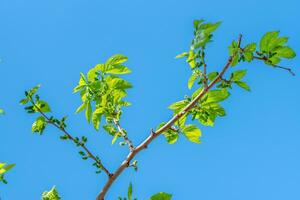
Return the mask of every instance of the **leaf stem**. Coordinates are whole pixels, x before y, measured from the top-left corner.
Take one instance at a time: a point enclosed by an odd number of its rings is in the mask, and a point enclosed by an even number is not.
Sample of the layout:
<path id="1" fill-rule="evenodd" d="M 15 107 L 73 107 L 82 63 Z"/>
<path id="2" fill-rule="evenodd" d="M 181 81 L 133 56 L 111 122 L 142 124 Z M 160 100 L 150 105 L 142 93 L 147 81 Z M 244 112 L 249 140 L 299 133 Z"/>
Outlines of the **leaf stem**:
<path id="1" fill-rule="evenodd" d="M 119 132 L 123 135 L 122 136 L 127 144 L 131 152 L 132 151 L 134 150 L 134 147 L 131 140 L 129 139 L 127 135 L 124 131 L 124 130 L 120 125 L 119 121 L 115 119 L 113 119 L 114 123 L 117 127 Z"/>

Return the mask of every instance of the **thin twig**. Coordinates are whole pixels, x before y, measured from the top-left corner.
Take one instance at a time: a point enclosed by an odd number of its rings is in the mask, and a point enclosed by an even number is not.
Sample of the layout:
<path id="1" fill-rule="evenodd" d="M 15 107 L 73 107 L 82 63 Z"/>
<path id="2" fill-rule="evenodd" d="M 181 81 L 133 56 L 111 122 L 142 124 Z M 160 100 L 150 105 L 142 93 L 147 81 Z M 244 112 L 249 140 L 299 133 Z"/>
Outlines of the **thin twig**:
<path id="1" fill-rule="evenodd" d="M 205 55 L 204 48 L 203 46 L 201 53 L 201 58 L 203 65 L 203 75 L 202 73 L 203 77 L 203 83 L 204 87 L 207 87 L 207 65 L 205 61 Z"/>
<path id="2" fill-rule="evenodd" d="M 131 152 L 132 151 L 134 150 L 134 147 L 131 140 L 128 138 L 127 133 L 124 132 L 124 130 L 120 125 L 119 121 L 114 119 L 115 120 L 113 120 L 118 129 L 118 130 L 122 135 L 122 136 L 127 144 Z"/>
<path id="3" fill-rule="evenodd" d="M 38 111 L 47 121 L 47 122 L 55 127 L 64 133 L 68 138 L 69 139 L 75 143 L 76 143 L 75 138 L 68 132 L 62 127 L 59 126 L 50 119 L 38 106 L 36 106 L 35 102 L 30 97 L 30 101 L 32 104 Z M 93 159 L 97 164 L 108 176 L 109 177 L 113 175 L 109 172 L 109 171 L 103 164 L 100 159 L 97 159 L 97 157 L 93 155 L 94 154 L 87 148 L 85 144 L 81 144 L 80 146 L 82 147 L 89 157 Z"/>
<path id="4" fill-rule="evenodd" d="M 288 67 L 278 66 L 280 65 L 271 64 L 274 68 L 278 68 L 288 71 L 291 75 L 295 76 L 295 74 L 292 70 L 292 69 Z M 269 61 L 268 58 L 265 57 L 253 56 L 254 59 L 260 60 L 268 62 Z"/>

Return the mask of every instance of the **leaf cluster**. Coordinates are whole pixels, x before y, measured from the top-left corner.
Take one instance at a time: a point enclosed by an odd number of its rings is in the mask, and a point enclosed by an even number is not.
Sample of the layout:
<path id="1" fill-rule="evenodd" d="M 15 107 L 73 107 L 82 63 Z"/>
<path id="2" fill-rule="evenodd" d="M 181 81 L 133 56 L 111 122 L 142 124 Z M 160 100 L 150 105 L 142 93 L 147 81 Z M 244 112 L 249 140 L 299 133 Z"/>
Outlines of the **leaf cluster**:
<path id="1" fill-rule="evenodd" d="M 4 174 L 15 166 L 15 164 L 8 164 L 1 162 L 0 163 L 0 182 L 5 183 L 3 184 L 7 184 L 8 183 L 6 179 L 4 178 Z"/>
<path id="2" fill-rule="evenodd" d="M 76 113 L 83 111 L 85 111 L 85 116 L 88 122 L 92 122 L 93 125 L 96 130 L 99 130 L 99 126 L 101 121 L 101 118 L 105 118 L 105 123 L 103 127 L 106 132 L 113 137 L 112 143 L 114 143 L 118 137 L 122 137 L 125 133 L 125 129 L 122 133 L 118 130 L 114 121 L 119 121 L 122 114 L 122 108 L 130 105 L 131 104 L 123 99 L 127 96 L 127 89 L 133 88 L 129 82 L 119 76 L 122 75 L 131 73 L 128 67 L 124 66 L 124 62 L 128 59 L 125 55 L 117 54 L 108 59 L 105 63 L 98 64 L 93 68 L 88 71 L 87 76 L 81 73 L 78 85 L 74 89 L 74 93 L 79 92 L 81 97 L 82 103 L 77 109 Z"/>

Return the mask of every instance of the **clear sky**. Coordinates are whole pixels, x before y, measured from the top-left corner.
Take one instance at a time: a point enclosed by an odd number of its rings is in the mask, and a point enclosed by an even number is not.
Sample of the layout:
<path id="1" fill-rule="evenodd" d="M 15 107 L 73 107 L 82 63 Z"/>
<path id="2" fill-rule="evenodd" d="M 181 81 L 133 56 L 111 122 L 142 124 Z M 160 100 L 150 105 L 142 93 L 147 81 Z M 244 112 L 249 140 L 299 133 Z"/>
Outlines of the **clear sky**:
<path id="1" fill-rule="evenodd" d="M 0 106 L 6 109 L 6 116 L 1 116 L 0 125 L 1 144 L 0 149 L 1 161 L 17 164 L 15 168 L 7 174 L 9 185 L 0 185 L 0 195 L 3 200 L 38 200 L 42 192 L 56 185 L 64 200 L 93 200 L 107 179 L 104 174 L 96 175 L 90 161 L 82 161 L 73 144 L 59 140 L 60 133 L 52 128 L 47 129 L 43 136 L 31 134 L 31 127 L 34 117 L 28 115 L 18 103 L 25 90 L 41 82 L 40 96 L 49 102 L 54 113 L 58 116 L 68 115 L 69 130 L 75 135 L 87 134 L 90 148 L 99 155 L 110 169 L 115 169 L 127 153 L 127 149 L 117 145 L 111 146 L 110 142 L 112 138 L 102 131 L 96 132 L 86 122 L 83 114 L 74 115 L 74 111 L 80 103 L 80 97 L 71 93 L 78 80 L 80 72 L 86 72 L 97 63 L 104 62 L 111 54 L 122 53 L 129 57 L 127 64 L 134 72 L 127 77 L 135 86 L 129 93 L 128 99 L 133 105 L 125 110 L 121 123 L 128 131 L 129 135 L 136 145 L 149 134 L 150 129 L 169 119 L 172 113 L 166 108 L 170 103 L 180 100 L 188 92 L 187 83 L 190 71 L 184 61 L 174 59 L 175 55 L 188 49 L 192 36 L 192 20 L 204 18 L 209 21 L 224 21 L 214 36 L 214 43 L 209 44 L 207 62 L 215 68 L 220 67 L 226 62 L 228 54 L 227 46 L 242 32 L 246 42 L 258 41 L 264 32 L 274 30 L 281 30 L 282 35 L 290 36 L 289 44 L 300 53 L 299 0 L 276 1 L 272 0 L 234 0 L 220 1 L 188 0 L 182 1 L 162 0 L 113 0 L 109 1 L 97 0 L 0 0 L 0 57 L 1 89 Z M 227 116 L 216 121 L 215 128 L 200 127 L 203 131 L 202 144 L 198 145 L 190 143 L 183 136 L 175 145 L 168 145 L 162 137 L 158 138 L 147 150 L 138 155 L 139 169 L 137 173 L 130 169 L 120 176 L 109 192 L 107 199 L 116 199 L 120 195 L 125 195 L 130 180 L 134 186 L 134 195 L 140 199 L 146 199 L 156 192 L 163 191 L 173 194 L 173 200 L 193 199 L 214 200 L 280 200 L 284 199 L 295 200 L 300 199 L 300 128 L 299 57 L 284 64 L 293 66 L 296 76 L 292 77 L 287 72 L 271 68 L 258 62 L 239 66 L 238 69 L 248 69 L 247 81 L 253 91 L 249 93 L 238 88 L 233 89 L 230 99 L 223 103 L 227 111 Z"/>

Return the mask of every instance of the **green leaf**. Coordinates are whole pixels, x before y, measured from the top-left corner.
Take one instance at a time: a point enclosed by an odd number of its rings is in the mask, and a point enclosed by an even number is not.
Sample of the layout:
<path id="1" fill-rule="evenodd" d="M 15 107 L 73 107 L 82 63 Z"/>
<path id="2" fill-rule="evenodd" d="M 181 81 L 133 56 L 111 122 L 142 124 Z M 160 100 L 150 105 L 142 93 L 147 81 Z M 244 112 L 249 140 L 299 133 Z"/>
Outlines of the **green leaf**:
<path id="1" fill-rule="evenodd" d="M 86 108 L 87 104 L 88 103 L 83 103 L 77 108 L 76 113 L 78 113 L 82 111 Z"/>
<path id="2" fill-rule="evenodd" d="M 231 74 L 231 76 L 230 80 L 233 81 L 239 81 L 240 80 L 246 75 L 247 71 L 248 70 L 238 70 L 234 72 Z"/>
<path id="3" fill-rule="evenodd" d="M 170 105 L 168 108 L 174 111 L 175 115 L 176 114 L 182 110 L 189 102 L 186 100 L 183 100 L 176 102 Z"/>
<path id="4" fill-rule="evenodd" d="M 96 72 L 99 71 L 95 68 L 93 68 L 89 70 L 87 74 L 88 81 L 91 82 L 95 81 L 97 77 L 97 76 Z M 78 85 L 81 86 L 85 86 L 83 85 Z M 74 90 L 75 92 L 75 89 Z"/>
<path id="5" fill-rule="evenodd" d="M 117 131 L 114 126 L 110 124 L 107 124 L 103 126 L 104 130 L 110 134 L 110 135 L 115 136 L 117 133 Z"/>
<path id="6" fill-rule="evenodd" d="M 186 125 L 182 130 L 182 132 L 187 138 L 189 140 L 192 142 L 196 143 L 200 143 L 200 139 L 199 139 L 201 136 L 201 131 L 197 126 L 193 125 Z"/>
<path id="7" fill-rule="evenodd" d="M 111 65 L 121 64 L 128 60 L 129 59 L 125 56 L 121 54 L 116 54 L 112 56 L 106 61 L 106 64 Z"/>
<path id="8" fill-rule="evenodd" d="M 31 96 L 34 95 L 38 90 L 40 88 L 40 84 L 35 86 L 31 89 L 30 89 L 28 93 L 30 97 Z"/>
<path id="9" fill-rule="evenodd" d="M 128 67 L 121 65 L 114 65 L 114 67 L 106 71 L 106 73 L 113 74 L 127 74 L 131 73 L 131 71 Z"/>
<path id="10" fill-rule="evenodd" d="M 297 55 L 296 54 L 290 47 L 286 46 L 278 48 L 274 51 L 277 53 L 277 56 L 289 59 L 293 58 Z"/>
<path id="11" fill-rule="evenodd" d="M 238 55 L 234 55 L 232 59 L 231 66 L 236 66 L 239 62 L 239 56 Z"/>
<path id="12" fill-rule="evenodd" d="M 119 136 L 118 134 L 115 134 L 112 140 L 111 144 L 113 145 L 116 141 Z"/>
<path id="13" fill-rule="evenodd" d="M 103 113 L 103 111 L 104 111 L 102 107 L 100 108 L 98 108 L 93 112 L 92 117 L 92 121 L 93 125 L 96 130 L 99 130 L 100 120 L 101 122 L 101 117 Z"/>
<path id="14" fill-rule="evenodd" d="M 90 102 L 86 102 L 87 105 L 85 115 L 88 122 L 90 123 L 92 114 L 92 110 L 91 103 Z"/>
<path id="15" fill-rule="evenodd" d="M 279 31 L 275 31 L 271 32 L 267 32 L 266 34 L 264 34 L 260 42 L 260 51 L 263 52 L 269 52 L 269 45 L 271 42 L 273 40 L 277 38 L 279 34 Z"/>
<path id="16" fill-rule="evenodd" d="M 162 133 L 165 137 L 165 138 L 169 144 L 173 144 L 177 141 L 179 136 L 177 131 L 176 131 L 172 129 L 168 129 L 168 130 Z M 157 130 L 158 130 L 166 124 L 165 122 L 161 123 L 157 128 Z"/>
<path id="17" fill-rule="evenodd" d="M 250 87 L 248 86 L 246 82 L 238 81 L 234 82 L 240 87 L 248 91 L 250 91 Z"/>
<path id="18" fill-rule="evenodd" d="M 131 73 L 131 72 L 128 67 L 124 66 L 120 64 L 111 64 L 105 63 L 107 64 L 97 64 L 95 67 L 95 69 L 101 71 L 105 73 L 112 74 L 127 74 Z"/>
<path id="19" fill-rule="evenodd" d="M 251 43 L 247 45 L 244 49 L 245 52 L 248 52 L 253 53 L 256 49 L 256 43 Z"/>
<path id="20" fill-rule="evenodd" d="M 203 24 L 204 20 L 194 20 L 193 23 L 195 29 L 198 29 L 201 24 L 202 22 Z"/>
<path id="21" fill-rule="evenodd" d="M 171 200 L 172 196 L 173 195 L 164 192 L 160 192 L 156 194 L 152 196 L 151 196 L 149 200 Z"/>
<path id="22" fill-rule="evenodd" d="M 197 80 L 198 76 L 196 73 L 193 73 L 190 77 L 188 81 L 188 88 L 191 89 L 195 81 Z"/>
<path id="23" fill-rule="evenodd" d="M 163 135 L 164 135 L 166 139 L 169 144 L 173 144 L 177 142 L 175 141 L 177 141 L 179 136 L 177 132 L 169 130 L 169 131 L 164 132 Z"/>
<path id="24" fill-rule="evenodd" d="M 50 107 L 46 101 L 38 100 L 40 101 L 36 101 L 35 106 L 34 105 L 33 109 L 35 112 L 39 112 L 40 111 L 45 113 L 47 112 L 51 112 L 51 111 Z"/>
<path id="25" fill-rule="evenodd" d="M 29 98 L 25 98 L 19 101 L 21 102 L 18 102 L 22 105 L 24 105 L 28 103 L 29 102 Z"/>
<path id="26" fill-rule="evenodd" d="M 189 53 L 187 52 L 183 52 L 185 53 L 182 53 L 176 56 L 175 58 L 179 58 L 188 57 L 189 55 Z"/>
<path id="27" fill-rule="evenodd" d="M 130 183 L 128 189 L 128 194 L 127 197 L 128 195 L 128 200 L 132 200 L 132 183 Z"/>
<path id="28" fill-rule="evenodd" d="M 198 96 L 203 89 L 201 86 L 200 88 L 198 88 L 194 93 L 193 91 L 192 98 L 193 99 L 197 97 L 195 96 Z"/>
<path id="29" fill-rule="evenodd" d="M 14 164 L 12 164 L 0 163 L 0 175 L 5 173 L 11 169 L 16 165 Z"/>
<path id="30" fill-rule="evenodd" d="M 218 72 L 212 72 L 208 74 L 208 79 L 209 81 L 213 81 L 219 74 Z"/>
<path id="31" fill-rule="evenodd" d="M 55 187 L 54 187 L 49 191 L 43 192 L 42 196 L 42 200 L 59 200 L 61 199 Z"/>
<path id="32" fill-rule="evenodd" d="M 281 59 L 277 56 L 274 56 L 270 58 L 268 59 L 270 60 L 266 61 L 266 64 L 271 65 L 278 65 L 276 64 L 280 63 Z"/>
<path id="33" fill-rule="evenodd" d="M 268 46 L 270 50 L 271 51 L 272 51 L 278 47 L 283 46 L 288 40 L 288 38 L 286 37 L 278 37 L 280 38 L 275 38 L 271 40 Z"/>
<path id="34" fill-rule="evenodd" d="M 111 76 L 107 76 L 106 79 L 105 79 L 110 88 L 115 89 L 119 89 L 123 90 L 127 89 L 132 88 L 132 85 L 127 81 L 116 76 L 110 75 Z"/>
<path id="35" fill-rule="evenodd" d="M 245 52 L 244 55 L 244 57 L 247 62 L 251 62 L 253 59 L 253 53 L 249 52 Z"/>
<path id="36" fill-rule="evenodd" d="M 38 117 L 34 123 L 32 125 L 32 132 L 37 133 L 38 133 L 42 134 L 47 124 L 47 123 L 44 117 L 43 116 L 39 116 L 41 117 Z"/>
<path id="37" fill-rule="evenodd" d="M 232 41 L 231 45 L 228 47 L 229 51 L 229 55 L 232 56 L 236 55 L 238 52 L 239 51 L 237 42 L 236 41 Z"/>
<path id="38" fill-rule="evenodd" d="M 192 42 L 191 48 L 192 50 L 197 49 L 201 47 L 205 47 L 207 43 L 211 41 L 212 36 L 212 32 L 214 31 L 220 26 L 221 22 L 216 22 L 218 23 L 206 23 L 199 25 L 199 23 L 195 29 L 196 29 L 194 33 L 195 35 L 195 37 Z M 195 27 L 195 24 L 194 25 Z"/>
<path id="39" fill-rule="evenodd" d="M 224 100 L 229 97 L 230 93 L 225 89 L 220 89 L 222 90 L 212 90 L 208 92 L 207 93 L 205 98 L 202 99 L 206 99 L 205 102 L 205 104 L 213 102 L 218 103 L 216 102 L 220 102 Z"/>
<path id="40" fill-rule="evenodd" d="M 179 118 L 176 124 L 181 128 L 184 127 L 187 116 L 187 113 L 185 114 Z"/>
<path id="41" fill-rule="evenodd" d="M 188 57 L 186 63 L 187 61 L 190 66 L 192 70 L 193 69 L 197 66 L 197 64 L 196 60 L 195 60 L 197 56 L 194 52 L 195 51 L 190 51 L 188 55 Z"/>
<path id="42" fill-rule="evenodd" d="M 209 113 L 210 116 L 208 117 L 212 120 L 210 121 L 214 121 L 214 116 L 212 115 L 216 115 L 222 117 L 226 115 L 225 109 L 222 107 L 217 103 L 208 103 L 210 104 L 202 105 L 202 106 L 205 110 L 206 113 Z"/>
<path id="43" fill-rule="evenodd" d="M 0 109 L 0 114 L 4 114 L 6 112 L 2 109 Z"/>
<path id="44" fill-rule="evenodd" d="M 88 84 L 88 82 L 83 73 L 80 73 L 80 79 L 78 85 L 84 85 Z"/>

